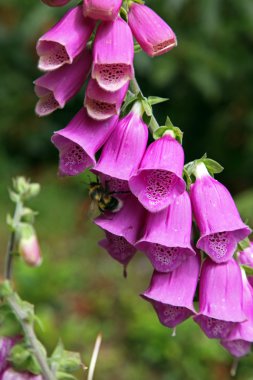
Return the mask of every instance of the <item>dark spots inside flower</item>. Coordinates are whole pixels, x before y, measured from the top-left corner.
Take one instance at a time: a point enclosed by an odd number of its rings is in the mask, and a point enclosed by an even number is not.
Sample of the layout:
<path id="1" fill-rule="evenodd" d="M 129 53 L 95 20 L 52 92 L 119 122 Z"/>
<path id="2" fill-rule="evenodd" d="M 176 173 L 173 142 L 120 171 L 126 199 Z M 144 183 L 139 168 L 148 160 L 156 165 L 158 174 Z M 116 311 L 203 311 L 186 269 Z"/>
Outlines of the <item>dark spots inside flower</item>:
<path id="1" fill-rule="evenodd" d="M 99 77 L 100 81 L 105 84 L 113 84 L 119 82 L 123 82 L 127 80 L 129 78 L 130 74 L 130 69 L 129 65 L 125 64 L 105 64 L 103 65 L 98 65 L 98 69 Z"/>
<path id="2" fill-rule="evenodd" d="M 68 143 L 61 152 L 60 155 L 60 170 L 61 174 L 66 175 L 74 175 L 78 174 L 84 170 L 87 166 L 89 161 L 89 159 L 87 155 L 81 147 L 77 144 L 73 143 Z"/>
<path id="3" fill-rule="evenodd" d="M 165 271 L 172 270 L 179 265 L 183 261 L 184 261 L 186 257 L 184 252 L 178 247 L 168 247 L 155 243 L 157 244 L 151 244 L 149 248 L 149 256 L 157 270 Z"/>
<path id="4" fill-rule="evenodd" d="M 52 69 L 59 67 L 68 62 L 69 62 L 69 56 L 64 46 L 58 43 L 54 42 L 43 41 L 41 42 L 40 43 L 40 49 L 41 55 L 39 65 L 41 68 L 49 70 Z"/>
<path id="5" fill-rule="evenodd" d="M 53 93 L 51 92 L 46 95 L 40 98 L 37 104 L 36 109 L 37 114 L 41 116 L 45 116 L 51 113 L 57 109 L 59 108 L 59 104 L 54 97 Z"/>
<path id="6" fill-rule="evenodd" d="M 173 48 L 177 43 L 175 39 L 174 38 L 172 39 L 166 40 L 153 46 L 153 50 L 154 54 L 161 54 Z"/>
<path id="7" fill-rule="evenodd" d="M 209 243 L 209 247 L 216 255 L 217 259 L 219 259 L 223 257 L 227 254 L 228 246 L 230 242 L 229 238 L 229 234 L 226 232 L 218 232 L 218 233 L 210 235 L 209 235 L 208 239 Z"/>
<path id="8" fill-rule="evenodd" d="M 88 112 L 90 115 L 91 116 L 95 116 L 101 117 L 99 116 L 109 117 L 117 113 L 116 106 L 116 104 L 108 103 L 100 101 L 95 99 L 91 99 L 90 97 L 86 96 L 86 105 Z"/>
<path id="9" fill-rule="evenodd" d="M 154 205 L 158 204 L 163 201 L 163 199 L 169 196 L 177 180 L 176 174 L 162 170 L 153 170 L 151 171 L 143 172 L 142 178 L 146 184 L 146 188 L 145 193 L 148 200 Z"/>
<path id="10" fill-rule="evenodd" d="M 136 251 L 135 247 L 133 246 L 129 243 L 127 241 L 124 237 L 115 235 L 111 233 L 107 232 L 106 231 L 106 236 L 110 244 L 109 251 L 109 252 L 112 256 L 113 257 L 120 262 L 125 263 L 125 262 L 130 260 L 135 253 Z"/>

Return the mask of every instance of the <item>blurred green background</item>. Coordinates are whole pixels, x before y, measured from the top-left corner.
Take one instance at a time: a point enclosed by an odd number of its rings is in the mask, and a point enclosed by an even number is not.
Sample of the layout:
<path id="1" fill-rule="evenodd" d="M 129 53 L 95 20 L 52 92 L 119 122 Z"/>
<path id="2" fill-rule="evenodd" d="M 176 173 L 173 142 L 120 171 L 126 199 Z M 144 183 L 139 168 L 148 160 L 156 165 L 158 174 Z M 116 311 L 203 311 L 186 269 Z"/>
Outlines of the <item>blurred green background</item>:
<path id="1" fill-rule="evenodd" d="M 44 255 L 44 264 L 36 270 L 26 268 L 19 260 L 15 265 L 16 284 L 23 298 L 34 303 L 46 329 L 38 334 L 51 352 L 60 335 L 69 350 L 81 350 L 85 364 L 89 362 L 96 334 L 103 332 L 103 342 L 95 377 L 96 380 L 116 379 L 121 380 L 164 380 L 229 379 L 231 359 L 218 343 L 207 339 L 192 321 L 185 322 L 178 330 L 176 339 L 171 337 L 171 332 L 160 325 L 151 307 L 137 296 L 147 287 L 152 270 L 144 256 L 138 254 L 129 267 L 128 280 L 123 280 L 121 267 L 111 259 L 96 244 L 103 234 L 93 225 L 88 216 L 89 203 L 84 176 L 67 179 L 57 178 L 57 153 L 50 142 L 52 132 L 65 126 L 82 104 L 83 92 L 64 109 L 45 119 L 39 119 L 34 114 L 35 97 L 32 82 L 39 74 L 36 68 L 35 42 L 40 35 L 56 22 L 65 9 L 50 9 L 37 0 L 0 0 L 0 74 L 1 78 L 0 95 L 0 220 L 1 262 L 3 259 L 8 232 L 5 226 L 5 215 L 12 206 L 8 200 L 7 188 L 13 175 L 23 174 L 42 184 L 41 196 L 32 204 L 39 212 L 37 228 Z M 156 108 L 158 120 L 163 123 L 168 113 L 175 124 L 185 131 L 184 144 L 187 162 L 206 153 L 224 166 L 226 170 L 217 178 L 224 182 L 235 196 L 243 218 L 253 225 L 253 5 L 252 0 L 172 0 L 156 1 L 146 1 L 165 18 L 176 32 L 179 46 L 167 55 L 154 59 L 149 58 L 142 53 L 136 57 L 136 74 L 145 94 L 169 97 L 171 101 Z M 241 361 L 238 374 L 239 380 L 253 380 L 253 356 Z M 86 376 L 80 372 L 80 380 Z"/>

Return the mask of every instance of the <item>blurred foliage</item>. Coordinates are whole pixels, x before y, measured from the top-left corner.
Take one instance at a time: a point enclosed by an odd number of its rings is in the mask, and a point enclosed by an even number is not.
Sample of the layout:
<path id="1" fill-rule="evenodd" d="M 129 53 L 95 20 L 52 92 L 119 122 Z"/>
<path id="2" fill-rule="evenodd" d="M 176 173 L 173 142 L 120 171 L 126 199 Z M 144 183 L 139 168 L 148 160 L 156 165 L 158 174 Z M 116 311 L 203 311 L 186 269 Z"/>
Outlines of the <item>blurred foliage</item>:
<path id="1" fill-rule="evenodd" d="M 51 352 L 61 335 L 68 349 L 83 351 L 84 361 L 88 364 L 96 335 L 101 331 L 103 335 L 103 343 L 95 379 L 141 380 L 163 380 L 228 379 L 231 359 L 216 341 L 208 341 L 191 320 L 178 329 L 177 338 L 171 338 L 171 332 L 159 324 L 152 308 L 137 296 L 147 287 L 152 269 L 143 255 L 138 255 L 129 268 L 129 277 L 124 281 L 120 266 L 108 257 L 96 244 L 102 235 L 88 219 L 89 202 L 86 198 L 86 183 L 88 179 L 83 176 L 72 179 L 59 180 L 56 176 L 57 153 L 49 142 L 52 132 L 65 126 L 82 104 L 83 92 L 64 109 L 45 119 L 36 118 L 33 110 L 36 98 L 33 92 L 32 82 L 39 74 L 36 68 L 35 42 L 38 37 L 51 26 L 66 9 L 50 9 L 36 0 L 0 0 L 0 71 L 1 75 L 0 98 L 1 127 L 0 132 L 0 239 L 2 248 L 6 242 L 5 214 L 10 206 L 6 189 L 12 175 L 25 174 L 42 183 L 42 194 L 33 206 L 39 210 L 38 229 L 44 252 L 44 266 L 34 270 L 26 268 L 21 262 L 16 265 L 17 286 L 23 297 L 36 304 L 38 313 L 44 323 L 45 331 L 38 331 Z M 168 113 L 174 124 L 184 130 L 184 145 L 187 161 L 200 157 L 206 152 L 225 167 L 225 171 L 218 176 L 234 193 L 243 217 L 253 225 L 253 62 L 252 48 L 253 0 L 167 0 L 161 1 L 149 0 L 149 4 L 163 16 L 177 33 L 179 46 L 165 56 L 152 59 L 141 53 L 136 57 L 136 74 L 145 94 L 171 98 L 169 102 L 156 107 L 158 120 L 163 124 Z M 241 361 L 238 378 L 242 380 L 252 380 L 252 356 Z M 80 380 L 85 377 L 80 372 Z"/>

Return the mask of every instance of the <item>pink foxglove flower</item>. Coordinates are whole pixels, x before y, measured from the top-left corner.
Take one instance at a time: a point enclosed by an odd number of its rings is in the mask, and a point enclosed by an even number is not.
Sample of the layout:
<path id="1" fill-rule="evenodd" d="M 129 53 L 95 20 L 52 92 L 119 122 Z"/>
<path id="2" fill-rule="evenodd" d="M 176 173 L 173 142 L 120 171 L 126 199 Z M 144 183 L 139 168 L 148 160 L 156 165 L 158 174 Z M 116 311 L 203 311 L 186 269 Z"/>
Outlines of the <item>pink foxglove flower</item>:
<path id="1" fill-rule="evenodd" d="M 225 187 L 219 182 L 210 176 L 204 164 L 202 163 L 197 166 L 196 174 L 197 178 L 195 183 L 191 187 L 190 195 L 192 203 L 194 215 L 201 234 L 200 238 L 197 243 L 197 247 L 205 252 L 210 256 L 212 260 L 218 263 L 224 262 L 230 259 L 233 255 L 237 247 L 237 243 L 247 237 L 251 232 L 250 228 L 243 223 L 231 195 Z"/>
<path id="2" fill-rule="evenodd" d="M 95 224 L 106 231 L 107 239 L 100 242 L 100 245 L 107 249 L 111 256 L 122 264 L 127 265 L 130 260 L 136 252 L 136 248 L 134 246 L 139 237 L 140 230 L 146 213 L 145 209 L 141 206 L 137 199 L 130 194 L 128 195 L 119 195 L 119 198 L 122 203 L 121 209 L 116 212 L 106 212 L 95 219 Z M 112 195 L 117 197 L 117 192 Z"/>
<path id="3" fill-rule="evenodd" d="M 108 22 L 100 24 L 97 31 L 93 48 L 93 57 L 92 78 L 97 80 L 99 86 L 108 91 L 116 91 L 125 85 L 128 81 L 134 77 L 133 61 L 134 55 L 134 44 L 131 31 L 127 23 L 122 18 L 118 18 L 113 22 Z"/>
<path id="4" fill-rule="evenodd" d="M 123 181 L 127 184 L 127 182 L 132 174 L 138 167 L 146 148 L 148 137 L 148 130 L 146 125 L 142 120 L 141 116 L 142 112 L 140 103 L 137 102 L 130 113 L 122 119 L 119 122 L 109 139 L 104 146 L 98 162 L 93 170 L 94 174 L 108 176 Z"/>
<path id="5" fill-rule="evenodd" d="M 43 0 L 41 1 L 49 6 L 56 7 L 58 7 L 63 6 L 70 2 L 72 0 Z"/>
<path id="6" fill-rule="evenodd" d="M 240 358 L 250 353 L 251 349 L 251 343 L 244 340 L 235 340 L 231 341 L 225 340 L 221 340 L 221 345 L 233 356 L 237 358 Z"/>
<path id="7" fill-rule="evenodd" d="M 166 274 L 157 272 L 154 272 L 149 289 L 142 294 L 142 297 L 151 303 L 155 309 L 161 323 L 169 328 L 173 328 L 191 316 L 195 314 L 193 303 L 194 297 L 196 290 L 200 267 L 200 261 L 198 255 L 189 258 L 178 268 L 171 272 Z"/>
<path id="8" fill-rule="evenodd" d="M 66 127 L 54 133 L 52 140 L 53 143 L 59 151 L 60 160 L 59 167 L 59 175 L 67 175 L 71 176 L 79 174 L 89 167 L 94 166 L 96 162 L 95 155 L 96 153 L 106 141 L 116 126 L 118 119 L 117 115 L 105 121 L 97 121 L 90 118 L 87 114 L 86 109 L 82 108 Z"/>
<path id="9" fill-rule="evenodd" d="M 83 9 L 85 17 L 86 16 L 94 19 L 97 20 L 109 21 L 114 20 L 117 16 L 119 12 L 121 6 L 122 0 L 84 0 L 83 5 Z"/>
<path id="10" fill-rule="evenodd" d="M 191 245 L 191 236 L 192 216 L 190 199 L 187 192 L 185 192 L 180 196 L 166 209 L 158 213 L 149 213 L 145 224 L 144 225 L 144 233 L 140 240 L 137 242 L 136 247 L 145 252 L 155 269 L 160 272 L 168 272 L 174 270 L 179 266 L 190 256 L 196 254 Z"/>
<path id="11" fill-rule="evenodd" d="M 184 162 L 184 153 L 181 144 L 172 137 L 167 135 L 150 144 L 145 153 L 138 170 L 131 177 L 129 181 L 129 186 L 134 195 L 138 198 L 145 208 L 151 212 L 158 212 L 164 209 L 172 203 L 174 199 L 185 191 L 185 183 L 182 177 Z"/>
<path id="12" fill-rule="evenodd" d="M 253 341 L 253 289 L 247 279 L 246 274 L 244 270 L 242 270 L 243 292 L 243 310 L 246 316 L 247 320 L 241 323 L 237 323 L 228 336 L 225 341 L 222 341 L 222 345 L 230 351 L 233 350 L 238 354 L 233 356 L 243 356 L 245 355 L 244 351 L 246 350 L 246 353 L 248 353 L 247 349 Z"/>
<path id="13" fill-rule="evenodd" d="M 37 44 L 37 52 L 40 57 L 38 67 L 44 71 L 49 71 L 57 69 L 67 63 L 72 64 L 74 59 L 84 50 L 91 34 L 95 26 L 95 22 L 90 19 L 84 18 L 82 12 L 82 6 L 77 6 L 67 12 L 63 18 L 54 26 L 40 38 Z"/>
<path id="14" fill-rule="evenodd" d="M 43 379 L 41 375 L 34 375 L 30 373 L 26 372 L 17 372 L 10 368 L 6 370 L 2 376 L 1 380 L 43 380 Z"/>
<path id="15" fill-rule="evenodd" d="M 8 364 L 8 361 L 7 361 L 11 348 L 13 347 L 17 340 L 17 338 L 9 337 L 0 337 L 0 378 L 2 379 L 1 374 L 2 376 L 3 371 L 7 368 Z"/>
<path id="16" fill-rule="evenodd" d="M 91 65 L 91 56 L 90 51 L 86 50 L 78 56 L 71 65 L 65 65 L 57 70 L 47 73 L 35 80 L 35 92 L 39 99 L 35 110 L 38 116 L 47 116 L 59 108 L 63 108 L 68 101 L 77 94 L 83 85 L 89 73 Z"/>
<path id="17" fill-rule="evenodd" d="M 95 119 L 100 120 L 105 120 L 109 118 L 114 115 L 118 115 L 120 113 L 120 109 L 127 92 L 129 84 L 125 84 L 122 88 L 117 91 L 113 92 L 109 92 L 102 89 L 97 83 L 94 79 L 90 79 L 86 90 L 85 103 L 89 116 Z"/>
<path id="18" fill-rule="evenodd" d="M 231 259 L 225 263 L 217 264 L 208 258 L 205 261 L 202 267 L 200 282 L 199 300 L 200 308 L 199 313 L 194 319 L 200 326 L 205 333 L 209 338 L 226 339 L 238 322 L 243 322 L 246 320 L 246 316 L 243 310 L 243 294 L 241 270 L 237 262 L 233 259 Z"/>
<path id="19" fill-rule="evenodd" d="M 148 55 L 152 56 L 157 56 L 163 54 L 167 52 L 177 45 L 177 40 L 175 34 L 165 21 L 150 8 L 144 5 L 133 2 L 130 7 L 128 18 L 129 24 L 135 38 L 142 48 Z"/>

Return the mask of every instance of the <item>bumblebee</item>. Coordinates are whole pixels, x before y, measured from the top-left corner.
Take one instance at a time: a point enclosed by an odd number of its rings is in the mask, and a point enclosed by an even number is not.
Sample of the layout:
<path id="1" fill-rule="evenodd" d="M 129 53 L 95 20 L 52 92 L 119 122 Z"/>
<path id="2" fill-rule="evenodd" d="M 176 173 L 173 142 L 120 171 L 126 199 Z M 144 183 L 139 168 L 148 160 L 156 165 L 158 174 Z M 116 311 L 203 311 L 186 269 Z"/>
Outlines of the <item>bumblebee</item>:
<path id="1" fill-rule="evenodd" d="M 109 192 L 108 187 L 106 182 L 105 187 L 98 181 L 96 182 L 91 182 L 89 186 L 89 196 L 93 202 L 97 205 L 98 209 L 103 213 L 107 211 L 115 212 L 119 211 L 122 206 L 122 201 L 111 194 L 115 194 L 115 192 Z"/>

